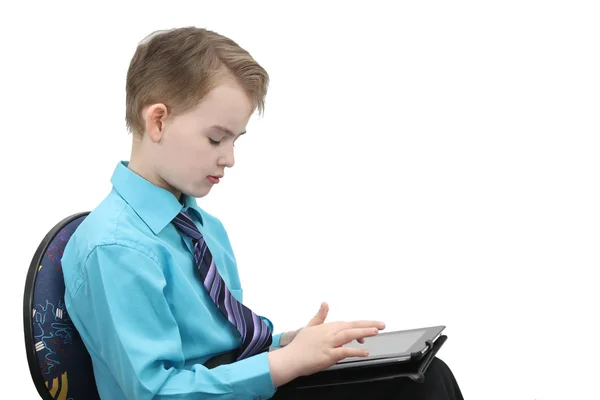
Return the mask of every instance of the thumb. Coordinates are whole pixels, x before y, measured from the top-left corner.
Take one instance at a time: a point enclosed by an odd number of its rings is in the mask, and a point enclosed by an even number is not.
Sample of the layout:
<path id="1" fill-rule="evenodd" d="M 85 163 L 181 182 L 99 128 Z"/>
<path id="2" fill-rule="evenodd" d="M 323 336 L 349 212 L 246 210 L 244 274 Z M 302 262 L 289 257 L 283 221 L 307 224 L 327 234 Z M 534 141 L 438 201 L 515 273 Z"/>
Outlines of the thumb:
<path id="1" fill-rule="evenodd" d="M 323 302 L 320 307 L 317 313 L 309 322 L 307 326 L 313 326 L 321 324 L 323 324 L 328 314 L 329 308 L 327 303 Z"/>

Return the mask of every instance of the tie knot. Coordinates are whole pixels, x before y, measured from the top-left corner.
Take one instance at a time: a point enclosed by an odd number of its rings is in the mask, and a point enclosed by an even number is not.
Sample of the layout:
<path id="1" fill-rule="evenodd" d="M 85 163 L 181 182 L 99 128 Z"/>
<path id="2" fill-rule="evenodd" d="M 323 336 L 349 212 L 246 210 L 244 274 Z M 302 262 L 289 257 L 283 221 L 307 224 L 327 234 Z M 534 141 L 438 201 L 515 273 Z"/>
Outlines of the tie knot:
<path id="1" fill-rule="evenodd" d="M 173 219 L 173 223 L 176 227 L 178 229 L 190 237 L 198 240 L 202 238 L 202 236 L 200 232 L 195 224 L 192 219 L 187 212 L 182 211 Z"/>

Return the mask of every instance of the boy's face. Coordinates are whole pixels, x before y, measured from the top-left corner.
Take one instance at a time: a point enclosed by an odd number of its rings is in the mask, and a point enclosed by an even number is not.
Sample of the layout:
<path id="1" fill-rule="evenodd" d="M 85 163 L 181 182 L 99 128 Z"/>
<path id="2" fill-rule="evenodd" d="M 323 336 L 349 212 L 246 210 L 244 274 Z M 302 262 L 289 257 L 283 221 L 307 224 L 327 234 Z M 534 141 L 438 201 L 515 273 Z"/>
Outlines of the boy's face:
<path id="1" fill-rule="evenodd" d="M 198 105 L 185 113 L 175 116 L 169 115 L 164 105 L 154 105 L 145 110 L 146 124 L 147 129 L 143 139 L 146 143 L 142 145 L 147 158 L 144 163 L 153 167 L 153 183 L 170 191 L 178 198 L 183 193 L 196 197 L 202 197 L 208 194 L 213 186 L 225 175 L 225 168 L 234 166 L 234 143 L 241 134 L 245 133 L 247 124 L 254 110 L 251 100 L 241 87 L 231 79 L 223 79 Z"/>

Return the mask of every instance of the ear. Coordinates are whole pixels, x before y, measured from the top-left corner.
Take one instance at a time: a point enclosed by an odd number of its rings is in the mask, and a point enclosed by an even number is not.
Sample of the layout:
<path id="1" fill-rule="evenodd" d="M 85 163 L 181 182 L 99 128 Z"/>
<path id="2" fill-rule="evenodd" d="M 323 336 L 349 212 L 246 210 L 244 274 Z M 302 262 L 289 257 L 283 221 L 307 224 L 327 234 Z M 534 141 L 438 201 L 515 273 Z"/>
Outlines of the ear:
<path id="1" fill-rule="evenodd" d="M 147 108 L 144 114 L 145 120 L 146 129 L 146 133 L 153 143 L 158 143 L 161 139 L 164 131 L 165 119 L 167 118 L 168 112 L 167 108 L 163 103 L 158 103 L 152 105 Z"/>

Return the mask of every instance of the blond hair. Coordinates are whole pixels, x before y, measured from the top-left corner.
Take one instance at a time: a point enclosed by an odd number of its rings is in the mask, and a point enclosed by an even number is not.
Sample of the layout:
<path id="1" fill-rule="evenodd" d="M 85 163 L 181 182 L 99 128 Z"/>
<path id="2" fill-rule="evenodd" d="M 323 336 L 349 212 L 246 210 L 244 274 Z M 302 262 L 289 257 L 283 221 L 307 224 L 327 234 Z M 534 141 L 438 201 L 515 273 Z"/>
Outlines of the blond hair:
<path id="1" fill-rule="evenodd" d="M 258 64 L 249 53 L 229 38 L 205 29 L 193 27 L 187 27 L 155 32 L 140 42 L 131 60 L 127 74 L 126 85 L 126 122 L 128 130 L 132 133 L 142 135 L 146 127 L 142 115 L 143 107 L 156 103 L 164 103 L 171 114 L 183 113 L 196 105 L 214 88 L 219 77 L 225 74 L 231 75 L 253 100 L 255 108 L 263 113 L 269 77 L 265 69 Z"/>

